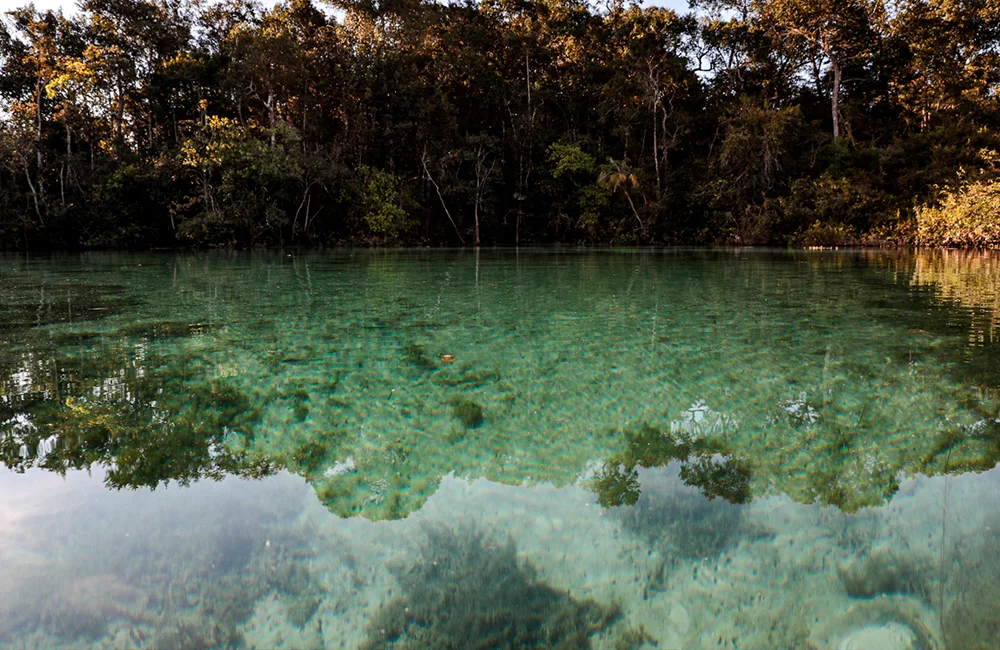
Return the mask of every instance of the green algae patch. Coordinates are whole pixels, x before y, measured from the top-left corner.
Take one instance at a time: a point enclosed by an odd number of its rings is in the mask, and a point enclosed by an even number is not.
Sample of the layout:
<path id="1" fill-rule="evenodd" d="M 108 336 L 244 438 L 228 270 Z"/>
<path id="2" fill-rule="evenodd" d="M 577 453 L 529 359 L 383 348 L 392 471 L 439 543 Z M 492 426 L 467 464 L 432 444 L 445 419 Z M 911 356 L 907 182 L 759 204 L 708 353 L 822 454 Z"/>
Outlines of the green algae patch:
<path id="1" fill-rule="evenodd" d="M 601 604 L 592 599 L 579 599 L 540 580 L 532 564 L 519 562 L 513 540 L 500 541 L 469 525 L 455 529 L 443 526 L 429 525 L 425 528 L 426 539 L 414 564 L 390 567 L 400 583 L 403 594 L 383 604 L 371 622 L 363 650 L 414 650 L 428 648 L 451 648 L 455 650 L 472 650 L 476 648 L 544 648 L 585 650 L 592 647 L 591 637 L 607 629 L 622 616 L 621 608 L 615 603 Z"/>
<path id="2" fill-rule="evenodd" d="M 296 468 L 300 468 L 310 474 L 315 472 L 326 464 L 330 450 L 330 445 L 325 440 L 315 441 L 310 440 L 299 445 L 293 452 L 291 457 L 292 465 L 289 469 Z"/>
<path id="3" fill-rule="evenodd" d="M 286 611 L 289 622 L 297 627 L 301 628 L 305 626 L 317 611 L 321 603 L 321 599 L 315 595 L 310 594 L 296 598 L 288 605 Z"/>
<path id="4" fill-rule="evenodd" d="M 409 365 L 423 371 L 429 371 L 436 370 L 438 365 L 427 353 L 422 345 L 414 343 L 406 343 L 402 349 L 404 362 Z"/>
<path id="5" fill-rule="evenodd" d="M 457 397 L 452 399 L 452 415 L 462 423 L 468 429 L 481 427 L 485 420 L 484 411 L 481 405 L 474 401 L 463 397 Z"/>

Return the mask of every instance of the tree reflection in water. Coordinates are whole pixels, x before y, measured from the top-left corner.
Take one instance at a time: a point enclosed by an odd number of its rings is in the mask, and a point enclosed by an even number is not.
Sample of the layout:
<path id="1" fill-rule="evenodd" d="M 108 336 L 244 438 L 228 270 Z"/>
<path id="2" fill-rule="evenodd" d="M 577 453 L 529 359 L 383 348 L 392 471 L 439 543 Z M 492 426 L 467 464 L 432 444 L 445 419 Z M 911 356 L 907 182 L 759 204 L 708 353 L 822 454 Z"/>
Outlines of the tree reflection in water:
<path id="1" fill-rule="evenodd" d="M 7 467 L 19 473 L 35 466 L 61 474 L 97 464 L 107 468 L 105 481 L 109 488 L 155 488 L 172 481 L 185 485 L 201 478 L 220 479 L 228 475 L 257 479 L 274 473 L 278 467 L 271 459 L 248 448 L 259 415 L 248 396 L 223 380 L 205 378 L 196 363 L 170 363 L 145 351 L 142 342 L 130 346 L 94 348 L 79 356 L 40 360 L 31 354 L 23 355 L 15 370 L 5 378 L 6 390 L 0 403 L 0 457 Z"/>

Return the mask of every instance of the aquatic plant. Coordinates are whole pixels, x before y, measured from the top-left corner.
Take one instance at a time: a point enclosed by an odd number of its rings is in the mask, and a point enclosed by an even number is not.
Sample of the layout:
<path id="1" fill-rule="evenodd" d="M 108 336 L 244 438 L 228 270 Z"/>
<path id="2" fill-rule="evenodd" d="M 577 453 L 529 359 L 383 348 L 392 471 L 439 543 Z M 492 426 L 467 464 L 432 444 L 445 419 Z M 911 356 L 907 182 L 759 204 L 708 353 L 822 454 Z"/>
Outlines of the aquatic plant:
<path id="1" fill-rule="evenodd" d="M 171 650 L 177 648 L 183 648 L 193 650 L 210 650 L 218 648 L 238 648 L 244 646 L 242 634 L 227 630 L 209 620 L 203 619 L 197 616 L 191 616 L 170 621 L 170 624 L 159 629 L 143 647 L 147 647 L 151 650 Z"/>
<path id="2" fill-rule="evenodd" d="M 288 470 L 297 473 L 313 474 L 327 462 L 331 444 L 325 439 L 318 440 L 307 440 L 296 446 L 291 452 L 290 463 L 286 463 Z M 330 436 L 337 436 L 333 432 Z"/>
<path id="3" fill-rule="evenodd" d="M 420 508 L 437 488 L 440 477 L 421 475 L 409 470 L 410 458 L 414 452 L 411 441 L 400 438 L 388 438 L 366 446 L 359 445 L 354 448 L 352 455 L 329 466 L 323 474 L 312 479 L 317 496 L 331 512 L 341 517 L 362 516 L 372 520 L 390 520 L 401 519 Z M 347 454 L 351 449 L 341 448 Z"/>
<path id="4" fill-rule="evenodd" d="M 300 422 L 304 420 L 308 417 L 310 410 L 310 394 L 304 387 L 293 385 L 279 391 L 278 396 L 281 401 L 291 409 L 294 420 Z"/>
<path id="5" fill-rule="evenodd" d="M 640 624 L 638 627 L 630 627 L 621 632 L 614 644 L 614 650 L 637 650 L 647 643 L 653 647 L 658 647 L 658 641 L 647 632 L 644 626 Z"/>
<path id="6" fill-rule="evenodd" d="M 937 473 L 947 474 L 974 471 L 985 471 L 994 468 L 1000 460 L 1000 417 L 983 414 L 982 418 L 970 425 L 962 426 L 953 424 L 940 433 L 933 447 L 920 463 L 920 470 L 930 474 Z"/>
<path id="7" fill-rule="evenodd" d="M 431 524 L 424 529 L 426 538 L 417 560 L 408 566 L 390 567 L 400 584 L 403 594 L 382 605 L 370 625 L 363 650 L 447 648 L 454 650 L 544 648 L 583 650 L 591 647 L 590 636 L 608 627 L 621 614 L 617 604 L 601 605 L 590 599 L 580 600 L 539 580 L 532 565 L 518 562 L 514 541 L 500 541 L 469 525 L 456 528 Z"/>
<path id="8" fill-rule="evenodd" d="M 470 399 L 463 397 L 457 397 L 452 400 L 452 414 L 467 428 L 476 428 L 482 425 L 484 421 L 484 412 L 482 406 Z"/>
<path id="9" fill-rule="evenodd" d="M 403 355 L 403 360 L 408 364 L 423 371 L 429 371 L 437 369 L 437 365 L 427 353 L 421 344 L 414 343 L 407 343 L 402 347 Z"/>
<path id="10" fill-rule="evenodd" d="M 301 627 L 309 623 L 319 606 L 321 594 L 306 563 L 310 558 L 307 541 L 314 531 L 297 525 L 289 526 L 287 522 L 271 525 L 255 522 L 247 524 L 234 515 L 225 528 L 214 535 L 203 536 L 189 542 L 192 554 L 187 566 L 165 567 L 169 574 L 165 582 L 170 585 L 169 591 L 161 596 L 162 618 L 156 622 L 158 628 L 156 637 L 162 643 L 153 647 L 243 648 L 240 626 L 248 620 L 261 600 L 277 595 L 284 602 L 286 616 L 292 624 Z M 188 645 L 170 646 L 168 640 L 189 638 Z M 164 582 L 164 576 L 143 576 L 144 580 Z"/>
<path id="11" fill-rule="evenodd" d="M 51 593 L 39 621 L 42 627 L 61 638 L 78 642 L 94 642 L 106 633 L 109 622 L 120 619 L 138 622 L 146 617 L 147 595 L 109 572 L 75 579 L 67 580 Z"/>
<path id="12" fill-rule="evenodd" d="M 287 607 L 287 619 L 294 625 L 301 628 L 305 626 L 318 609 L 322 600 L 315 594 L 309 594 L 294 599 Z"/>
<path id="13" fill-rule="evenodd" d="M 495 370 L 482 370 L 473 372 L 469 368 L 474 364 L 464 364 L 453 373 L 449 372 L 440 374 L 434 378 L 435 383 L 447 387 L 460 387 L 466 389 L 472 389 L 479 388 L 499 382 L 501 378 L 500 373 Z"/>

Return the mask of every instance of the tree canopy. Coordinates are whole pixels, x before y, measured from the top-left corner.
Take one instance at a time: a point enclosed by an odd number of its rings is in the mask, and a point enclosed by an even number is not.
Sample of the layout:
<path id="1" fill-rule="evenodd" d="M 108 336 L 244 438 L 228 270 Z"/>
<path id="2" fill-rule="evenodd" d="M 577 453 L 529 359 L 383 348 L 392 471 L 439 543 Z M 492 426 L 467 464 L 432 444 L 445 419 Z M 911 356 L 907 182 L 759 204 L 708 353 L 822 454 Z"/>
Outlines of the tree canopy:
<path id="1" fill-rule="evenodd" d="M 919 217 L 973 188 L 972 198 L 995 194 L 1000 58 L 1000 4 L 994 1 L 908 0 L 693 0 L 690 14 L 614 0 L 597 7 L 581 0 L 468 0 L 446 4 L 416 0 L 338 0 L 332 5 L 286 0 L 270 9 L 256 0 L 84 0 L 72 16 L 27 6 L 6 12 L 0 26 L 0 246 L 7 248 L 320 245 L 505 245 L 559 242 L 629 244 L 714 243 L 819 244 L 907 236 Z M 974 235 L 971 244 L 1000 244 Z"/>

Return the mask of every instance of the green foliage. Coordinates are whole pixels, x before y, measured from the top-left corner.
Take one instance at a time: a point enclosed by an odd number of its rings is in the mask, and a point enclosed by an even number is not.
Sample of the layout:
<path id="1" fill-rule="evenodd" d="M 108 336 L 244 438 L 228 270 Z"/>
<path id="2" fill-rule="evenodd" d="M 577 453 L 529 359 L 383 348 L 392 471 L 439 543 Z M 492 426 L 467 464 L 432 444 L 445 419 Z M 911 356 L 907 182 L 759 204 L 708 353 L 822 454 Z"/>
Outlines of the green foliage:
<path id="1" fill-rule="evenodd" d="M 106 180 L 95 184 L 92 207 L 90 211 L 91 217 L 85 225 L 81 234 L 82 243 L 86 246 L 140 248 L 155 239 L 167 222 L 166 210 L 154 200 L 159 193 L 156 178 L 142 176 L 139 168 L 133 164 L 126 164 L 116 168 Z"/>
<path id="2" fill-rule="evenodd" d="M 596 162 L 593 157 L 582 150 L 578 145 L 558 143 L 553 143 L 548 150 L 548 163 L 553 166 L 552 176 L 557 179 L 567 175 L 582 176 L 590 176 L 596 172 Z"/>
<path id="3" fill-rule="evenodd" d="M 374 241 L 381 243 L 398 243 L 401 236 L 408 227 L 406 211 L 403 207 L 399 181 L 393 174 L 366 166 L 361 166 L 357 171 L 361 180 L 359 186 L 359 201 L 362 218 Z"/>
<path id="4" fill-rule="evenodd" d="M 710 161 L 712 176 L 700 193 L 709 210 L 716 237 L 746 243 L 768 243 L 780 229 L 775 226 L 780 219 L 775 209 L 775 200 L 787 192 L 789 178 L 795 166 L 794 152 L 805 143 L 809 135 L 799 107 L 774 108 L 744 99 L 734 114 L 723 121 L 721 143 Z"/>
<path id="5" fill-rule="evenodd" d="M 858 231 L 866 231 L 883 219 L 893 205 L 885 194 L 870 186 L 870 180 L 864 173 L 857 171 L 850 177 L 843 177 L 828 172 L 816 179 L 793 181 L 788 195 L 779 201 L 781 222 L 788 231 L 797 231 L 791 238 L 792 243 L 803 246 L 844 245 L 858 240 Z"/>
<path id="6" fill-rule="evenodd" d="M 637 431 L 624 431 L 625 451 L 610 457 L 592 484 L 601 507 L 614 508 L 626 527 L 668 550 L 673 555 L 700 557 L 706 553 L 719 552 L 737 538 L 742 517 L 740 505 L 751 501 L 752 469 L 748 461 L 728 453 L 723 443 L 695 432 L 663 432 L 644 423 Z M 674 476 L 672 464 L 679 465 L 678 473 Z"/>
<path id="7" fill-rule="evenodd" d="M 856 232 L 848 226 L 838 223 L 825 223 L 817 220 L 802 232 L 794 237 L 793 241 L 796 246 L 803 247 L 827 247 L 846 246 L 855 243 L 858 239 Z"/>
<path id="8" fill-rule="evenodd" d="M 968 182 L 960 185 L 956 189 L 943 191 L 937 205 L 925 205 L 917 208 L 915 218 L 916 222 L 915 241 L 919 245 L 932 246 L 995 248 L 1000 246 L 1000 180 L 991 179 Z"/>
<path id="9" fill-rule="evenodd" d="M 129 1 L 89 3 L 75 15 L 16 8 L 0 19 L 0 154 L 0 247 L 266 246 L 288 244 L 450 245 L 567 242 L 612 243 L 810 243 L 877 239 L 913 217 L 913 204 L 925 206 L 926 242 L 982 246 L 992 236 L 974 213 L 947 196 L 951 218 L 936 213 L 936 190 L 976 163 L 979 148 L 997 148 L 998 15 L 991 3 L 907 2 L 889 12 L 874 1 L 704 0 L 695 4 L 698 15 L 620 3 L 599 10 L 581 3 L 400 3 L 387 21 L 380 11 L 352 11 L 340 22 L 326 17 L 313 0 L 279 4 Z M 987 190 L 970 187 L 968 200 L 988 205 Z"/>
<path id="10" fill-rule="evenodd" d="M 521 648 L 586 649 L 591 647 L 590 635 L 608 627 L 621 616 L 617 605 L 603 606 L 591 599 L 578 600 L 540 580 L 531 564 L 520 564 L 513 540 L 499 541 L 469 526 L 452 529 L 437 524 L 425 527 L 426 540 L 416 561 L 395 571 L 403 593 L 381 607 L 369 626 L 364 650 L 438 648 L 469 650 L 476 648 Z"/>
<path id="11" fill-rule="evenodd" d="M 200 191 L 175 205 L 175 211 L 194 213 L 178 225 L 178 237 L 201 244 L 250 245 L 273 240 L 274 234 L 289 223 L 289 216 L 282 200 L 290 183 L 294 183 L 301 173 L 298 164 L 283 146 L 271 146 L 261 141 L 235 120 L 217 116 L 209 116 L 201 128 L 182 142 L 179 153 L 181 166 L 192 171 L 191 179 Z"/>
<path id="12" fill-rule="evenodd" d="M 0 460 L 10 468 L 21 472 L 36 463 L 61 474 L 70 469 L 82 469 L 98 463 L 110 468 L 105 480 L 109 488 L 154 488 L 173 482 L 184 485 L 203 478 L 219 480 L 230 474 L 257 479 L 277 471 L 273 461 L 244 447 L 259 417 L 246 395 L 223 381 L 199 378 L 192 369 L 176 370 L 165 367 L 149 367 L 146 373 L 129 379 L 129 398 L 103 395 L 98 388 L 112 367 L 116 371 L 124 362 L 115 353 L 95 354 L 83 366 L 72 364 L 74 375 L 82 379 L 75 395 L 66 396 L 61 403 L 41 399 L 26 411 L 39 425 L 28 430 L 19 430 L 10 421 L 0 428 Z M 41 441 L 51 438 L 59 440 L 52 452 L 40 457 L 35 453 Z M 18 449 L 21 443 L 33 452 L 24 456 Z"/>
<path id="13" fill-rule="evenodd" d="M 601 225 L 603 218 L 611 203 L 609 193 L 596 185 L 588 185 L 580 189 L 577 196 L 577 203 L 580 210 L 579 225 L 588 235 L 591 240 L 600 241 L 604 239 L 601 232 Z"/>

